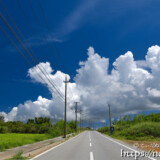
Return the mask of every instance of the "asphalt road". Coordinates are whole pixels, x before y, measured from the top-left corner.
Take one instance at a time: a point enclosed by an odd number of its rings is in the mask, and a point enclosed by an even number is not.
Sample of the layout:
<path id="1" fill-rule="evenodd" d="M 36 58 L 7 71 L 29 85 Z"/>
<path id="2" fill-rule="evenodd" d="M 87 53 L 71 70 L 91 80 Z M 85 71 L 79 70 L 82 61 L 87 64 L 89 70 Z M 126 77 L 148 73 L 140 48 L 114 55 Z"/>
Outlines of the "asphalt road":
<path id="1" fill-rule="evenodd" d="M 103 135 L 95 131 L 85 131 L 79 135 L 45 152 L 39 155 L 32 159 L 33 160 L 135 160 L 135 157 L 130 154 L 134 155 L 135 151 L 139 151 L 131 146 L 130 146 L 116 140 Z M 153 158 L 141 157 L 137 159 L 140 160 L 155 160 L 159 158 Z M 122 157 L 122 150 L 126 152 L 123 152 L 123 156 L 128 150 L 130 157 Z"/>

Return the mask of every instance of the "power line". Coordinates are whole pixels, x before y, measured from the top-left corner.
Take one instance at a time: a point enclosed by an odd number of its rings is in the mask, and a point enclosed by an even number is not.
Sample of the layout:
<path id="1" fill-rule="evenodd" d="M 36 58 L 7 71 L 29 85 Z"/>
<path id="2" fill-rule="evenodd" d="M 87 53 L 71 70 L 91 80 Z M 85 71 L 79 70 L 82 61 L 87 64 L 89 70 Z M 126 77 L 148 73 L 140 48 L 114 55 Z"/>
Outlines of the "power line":
<path id="1" fill-rule="evenodd" d="M 10 15 L 7 10 L 2 3 L 1 1 L 0 4 L 4 10 L 7 14 L 14 26 L 23 40 L 27 46 L 30 50 L 32 54 L 31 56 L 31 54 L 27 52 L 28 54 L 36 65 L 40 62 L 39 61 L 39 60 L 35 54 L 30 46 L 29 46 L 24 37 L 18 28 L 14 21 Z M 55 89 L 62 98 L 63 98 L 62 93 L 60 93 L 60 92 L 56 86 L 53 81 L 50 80 L 51 78 L 49 74 L 48 73 L 40 63 L 40 65 L 41 67 L 38 66 L 41 71 L 42 73 L 43 71 L 43 73 L 48 80 L 49 82 Z M 35 57 L 36 59 L 37 60 L 34 59 Z M 38 60 L 38 63 L 37 62 Z"/>
<path id="2" fill-rule="evenodd" d="M 38 58 L 37 57 L 30 46 L 28 44 L 24 37 L 20 31 L 10 15 L 1 2 L 0 2 L 2 7 L 5 11 L 12 22 L 14 26 L 18 32 L 19 36 L 20 34 L 21 40 L 11 26 L 9 24 L 2 14 L 0 12 L 0 17 L 16 38 L 28 55 L 37 66 L 38 70 L 39 68 L 40 72 L 42 72 L 45 77 L 46 78 L 45 81 L 48 80 L 47 85 L 49 81 L 49 87 L 50 89 L 50 85 L 54 93 L 56 92 L 53 89 L 54 88 L 57 92 L 56 96 L 57 96 L 63 101 L 64 101 L 63 96 L 62 94 L 54 83 L 54 82 L 51 81 L 51 77 L 50 76 L 41 63 L 38 66 L 37 62 L 39 62 Z M 29 1 L 29 3 L 31 7 L 31 9 L 37 21 L 45 40 L 47 43 L 48 48 L 53 51 L 50 47 L 48 43 L 48 41 L 44 33 L 43 32 L 42 27 L 39 22 L 37 17 L 31 4 L 30 0 Z M 67 87 L 65 90 L 65 127 L 66 125 L 66 116 L 67 100 L 66 93 Z M 11 40 L 9 36 L 8 37 L 8 38 L 15 47 L 14 47 L 20 51 L 19 53 L 22 53 L 12 40 Z M 30 25 L 30 29 L 31 27 L 32 32 L 36 34 L 36 33 L 32 27 L 32 26 L 29 20 L 28 21 Z M 51 33 L 51 31 L 48 24 L 46 20 L 47 27 L 50 33 Z M 56 52 L 58 52 L 58 50 L 55 44 L 54 45 Z M 38 38 L 37 39 L 38 41 L 41 47 L 42 47 L 42 45 Z M 24 11 L 23 10 L 23 14 L 26 15 Z M 40 76 L 42 79 L 42 81 L 44 77 Z M 74 94 L 72 94 L 72 98 L 74 98 L 73 95 Z M 41 10 L 43 10 L 42 7 L 41 5 Z M 66 131 L 66 126 L 65 128 L 65 133 Z M 25 42 L 25 46 L 23 43 L 24 42 Z M 20 2 L 18 0 L 16 1 Z M 28 48 L 25 47 L 27 46 Z M 32 63 L 31 65 L 33 66 Z M 23 42 L 21 41 L 23 40 Z M 59 53 L 58 55 L 60 55 Z M 72 93 L 72 91 L 70 92 Z M 40 4 L 40 1 L 39 2 Z M 44 15 L 44 12 L 43 13 Z M 45 16 L 44 17 L 45 19 Z"/>
<path id="3" fill-rule="evenodd" d="M 44 10 L 41 4 L 40 0 L 38 0 L 41 12 L 45 23 L 47 27 L 48 31 L 50 35 L 53 39 L 54 41 L 54 37 L 49 25 L 46 17 L 45 14 Z M 67 68 L 67 67 L 64 62 L 60 52 L 59 51 L 57 46 L 54 42 L 53 45 L 57 54 L 58 56 L 59 54 L 60 59 L 61 59 L 64 70 L 64 72 Z M 72 90 L 71 89 L 71 94 L 74 101 L 75 101 Z"/>
<path id="4" fill-rule="evenodd" d="M 17 46 L 9 36 L 6 31 L 6 33 L 4 29 L 0 26 L 0 29 L 9 40 L 16 49 L 21 55 L 29 65 L 29 66 L 33 67 L 33 65 L 28 60 L 26 57 Z M 41 75 L 38 74 L 38 76 L 42 79 L 42 81 L 45 81 Z M 51 89 L 55 94 L 57 96 L 54 90 L 52 88 L 48 86 L 50 90 Z M 37 70 L 36 70 L 37 71 Z M 38 73 L 38 72 L 37 72 Z"/>
<path id="5" fill-rule="evenodd" d="M 31 67 L 33 66 L 26 57 L 20 50 L 14 42 L 9 36 L 7 33 L 8 32 L 4 32 L 6 31 L 0 26 L 0 29 L 9 40 L 16 49 L 21 55 L 25 60 Z"/>
<path id="6" fill-rule="evenodd" d="M 29 19 L 22 6 L 21 5 L 20 1 L 18 0 L 17 1 L 18 6 L 25 18 L 32 32 L 32 33 L 36 38 L 38 42 L 40 47 L 41 47 L 44 53 L 44 48 L 42 42 L 40 41 L 38 36 L 34 28 L 33 28 L 31 23 Z M 54 62 L 53 65 L 55 68 Z M 47 55 L 46 55 L 48 59 L 49 59 Z"/>
<path id="7" fill-rule="evenodd" d="M 45 14 L 44 10 L 41 4 L 40 0 L 38 0 L 41 12 L 45 23 L 47 27 L 49 33 L 53 39 L 54 41 L 54 37 L 52 32 L 50 28 L 47 20 Z M 61 55 L 55 43 L 53 43 L 53 45 L 57 54 L 58 56 L 59 54 L 60 59 L 61 57 L 63 68 L 64 66 L 64 71 L 66 67 L 67 68 L 65 65 L 65 64 Z"/>
<path id="8" fill-rule="evenodd" d="M 55 90 L 56 88 L 51 82 L 40 67 L 38 66 L 36 61 L 30 53 L 26 48 L 23 43 L 19 38 L 13 29 L 8 23 L 4 17 L 1 13 L 0 11 L 0 17 L 9 29 L 19 42 L 23 48 L 27 53 L 29 56 L 37 66 L 39 69 L 48 80 L 48 81 L 52 86 Z M 62 99 L 63 99 L 62 95 L 60 95 Z"/>
<path id="9" fill-rule="evenodd" d="M 28 17 L 25 13 L 23 7 L 21 5 L 19 0 L 17 0 L 18 6 L 22 12 L 26 19 L 29 25 L 32 32 L 36 37 L 36 39 L 37 39 L 39 44 L 42 49 L 43 49 L 42 45 L 33 27 L 32 26 L 32 25 Z M 50 75 L 46 72 L 46 73 L 50 79 L 51 79 Z M 40 66 L 43 67 L 42 65 Z M 43 69 L 44 69 L 45 68 L 43 68 Z M 54 85 L 55 85 L 55 84 L 54 83 Z"/>
<path id="10" fill-rule="evenodd" d="M 43 36 L 45 41 L 46 41 L 47 46 L 51 53 L 53 53 L 54 56 L 54 53 L 52 48 L 51 48 L 48 42 L 48 40 L 46 36 L 43 31 L 42 26 L 39 21 L 37 16 L 32 5 L 31 1 L 29 0 L 28 1 L 28 3 L 30 7 L 34 17 L 35 17 L 36 22 L 38 25 L 41 31 L 42 36 Z M 56 64 L 58 64 L 56 58 L 55 56 L 55 60 Z"/>
<path id="11" fill-rule="evenodd" d="M 33 14 L 39 27 L 41 31 L 42 36 L 43 36 L 46 41 L 47 45 L 48 48 L 51 49 L 48 44 L 47 39 L 44 33 L 43 32 L 41 24 L 40 24 L 37 16 L 35 12 L 34 11 L 34 10 L 30 1 L 29 0 L 29 4 L 31 8 Z M 40 11 L 41 10 L 43 18 L 46 24 L 48 31 L 51 36 L 51 38 L 52 36 L 53 38 L 52 33 L 47 21 L 43 8 L 39 0 Z M 29 25 L 33 33 L 36 34 L 36 33 L 33 28 L 28 17 L 25 13 L 22 6 L 21 5 L 19 1 L 20 0 L 17 0 L 19 8 L 21 9 L 23 14 L 26 18 Z M 56 55 L 59 55 L 62 60 L 62 62 L 64 61 L 63 60 L 59 51 L 55 43 L 53 43 L 53 45 L 55 49 L 58 54 Z M 37 37 L 37 39 L 38 41 L 41 47 L 42 47 L 42 45 L 39 40 Z M 74 97 L 71 89 L 71 95 L 74 100 Z M 63 68 L 67 68 L 66 66 Z M 64 66 L 64 63 L 62 63 L 63 64 Z"/>

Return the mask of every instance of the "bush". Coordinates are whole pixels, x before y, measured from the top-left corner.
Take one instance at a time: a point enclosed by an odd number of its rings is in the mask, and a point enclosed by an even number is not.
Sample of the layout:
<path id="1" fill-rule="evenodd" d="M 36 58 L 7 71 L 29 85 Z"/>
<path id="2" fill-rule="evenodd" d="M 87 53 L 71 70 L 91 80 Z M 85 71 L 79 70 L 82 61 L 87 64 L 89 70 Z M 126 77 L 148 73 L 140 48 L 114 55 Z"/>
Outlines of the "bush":
<path id="1" fill-rule="evenodd" d="M 98 131 L 102 133 L 109 133 L 110 131 L 109 127 L 101 127 L 103 128 L 99 128 Z"/>
<path id="2" fill-rule="evenodd" d="M 8 127 L 4 126 L 0 126 L 0 133 L 7 133 L 8 131 Z"/>
<path id="3" fill-rule="evenodd" d="M 137 115 L 130 117 L 132 116 L 124 116 L 123 119 L 119 120 L 115 126 L 115 130 L 112 136 L 116 138 L 117 137 L 122 138 L 126 138 L 132 140 L 143 140 L 147 139 L 160 138 L 160 114 L 158 113 L 159 114 L 143 115 L 144 114 Z M 107 133 L 108 135 L 109 131 L 109 127 L 105 127 L 97 129 L 100 132 Z"/>
<path id="4" fill-rule="evenodd" d="M 149 136 L 158 137 L 160 136 L 160 124 L 156 122 L 144 122 L 134 125 L 127 129 L 122 132 L 121 131 L 121 135 L 133 135 L 137 137 Z"/>
<path id="5" fill-rule="evenodd" d="M 123 128 L 123 130 L 118 130 L 116 126 L 114 136 L 119 136 L 126 137 L 128 139 L 133 140 L 137 140 L 144 137 L 151 138 L 156 138 L 160 137 L 160 124 L 156 122 L 143 122 L 136 124 L 132 125 L 129 127 Z"/>

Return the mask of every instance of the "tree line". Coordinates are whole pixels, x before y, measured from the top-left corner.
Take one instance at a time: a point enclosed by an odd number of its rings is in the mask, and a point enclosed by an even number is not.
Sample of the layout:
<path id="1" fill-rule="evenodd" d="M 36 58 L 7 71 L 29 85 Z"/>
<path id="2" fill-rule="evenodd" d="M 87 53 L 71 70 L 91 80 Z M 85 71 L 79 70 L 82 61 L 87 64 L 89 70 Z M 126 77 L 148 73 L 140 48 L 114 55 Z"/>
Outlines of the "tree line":
<path id="1" fill-rule="evenodd" d="M 3 115 L 0 115 L 0 133 L 37 133 L 42 134 L 46 133 L 55 136 L 63 135 L 64 127 L 64 122 L 65 121 L 61 120 L 58 121 L 54 124 L 53 125 L 50 119 L 51 118 L 45 117 L 36 117 L 33 119 L 28 119 L 26 123 L 19 121 L 11 121 L 5 122 L 4 119 Z M 67 122 L 67 132 L 68 134 L 74 132 L 75 132 L 75 130 L 76 126 L 74 121 L 69 121 L 71 122 Z"/>

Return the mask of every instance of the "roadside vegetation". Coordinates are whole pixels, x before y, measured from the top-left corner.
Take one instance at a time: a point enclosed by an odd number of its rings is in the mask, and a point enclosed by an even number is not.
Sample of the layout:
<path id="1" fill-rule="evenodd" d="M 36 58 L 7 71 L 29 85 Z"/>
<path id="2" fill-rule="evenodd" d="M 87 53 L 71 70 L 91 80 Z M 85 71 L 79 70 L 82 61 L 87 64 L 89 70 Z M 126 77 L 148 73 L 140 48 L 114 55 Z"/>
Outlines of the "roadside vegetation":
<path id="1" fill-rule="evenodd" d="M 12 133 L 9 133 L 5 134 L 0 134 L 0 151 L 2 151 L 9 148 L 20 146 L 27 144 L 31 144 L 35 142 L 41 141 L 47 139 L 52 138 L 52 136 L 48 134 L 26 134 Z"/>
<path id="2" fill-rule="evenodd" d="M 27 119 L 29 120 L 25 123 L 18 121 L 16 121 L 4 122 L 4 120 L 3 116 L 0 116 L 0 151 L 2 151 L 9 148 L 20 146 L 27 144 L 29 144 L 40 141 L 53 138 L 55 137 L 62 136 L 64 131 L 64 122 L 63 120 L 57 121 L 54 125 L 49 118 L 45 117 L 35 117 L 35 119 Z M 73 133 L 75 132 L 75 128 L 76 126 L 74 121 L 70 121 L 72 122 L 67 122 L 67 134 Z"/>
<path id="3" fill-rule="evenodd" d="M 140 140 L 138 141 L 147 140 L 160 140 L 160 114 L 158 113 L 159 114 L 143 115 L 143 114 L 132 116 L 124 116 L 122 120 L 116 121 L 113 122 L 114 130 L 113 134 L 111 136 L 115 138 L 131 140 Z M 98 131 L 110 135 L 110 132 L 109 127 L 102 127 L 104 128 L 99 128 Z"/>
<path id="4" fill-rule="evenodd" d="M 14 157 L 6 160 L 25 160 L 29 158 L 27 158 L 22 156 L 23 152 L 21 151 L 18 153 L 14 156 L 12 156 Z"/>

